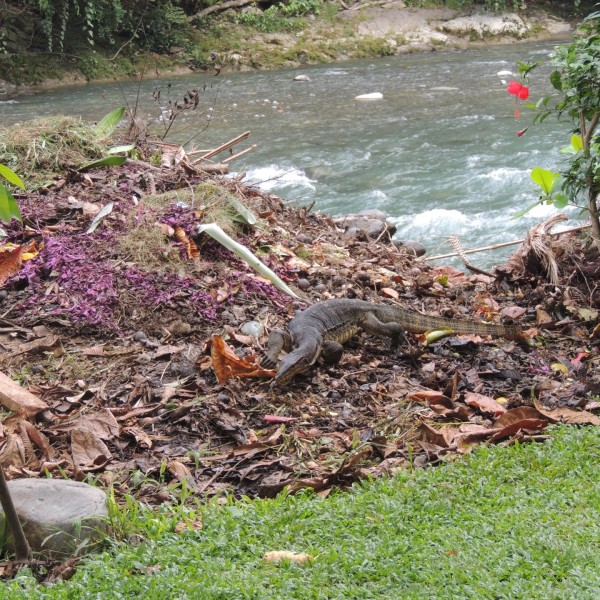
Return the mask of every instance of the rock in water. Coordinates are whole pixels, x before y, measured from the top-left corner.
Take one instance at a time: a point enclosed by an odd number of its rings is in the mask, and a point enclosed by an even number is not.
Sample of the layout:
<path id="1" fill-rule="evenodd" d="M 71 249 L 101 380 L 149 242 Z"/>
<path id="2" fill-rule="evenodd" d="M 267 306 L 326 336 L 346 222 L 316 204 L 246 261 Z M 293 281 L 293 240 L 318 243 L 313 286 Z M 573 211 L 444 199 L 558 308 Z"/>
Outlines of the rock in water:
<path id="1" fill-rule="evenodd" d="M 373 92 L 375 93 L 371 93 L 359 95 L 355 97 L 355 100 L 379 100 L 383 99 L 383 94 L 378 92 Z"/>
<path id="2" fill-rule="evenodd" d="M 40 479 L 20 479 L 7 482 L 19 518 L 32 551 L 53 559 L 65 559 L 71 556 L 86 541 L 83 551 L 90 551 L 108 529 L 107 518 L 106 494 L 101 490 L 87 484 L 68 480 L 44 478 Z M 3 547 L 11 547 L 13 543 L 3 540 Z M 4 513 L 0 510 L 0 517 L 4 520 Z"/>

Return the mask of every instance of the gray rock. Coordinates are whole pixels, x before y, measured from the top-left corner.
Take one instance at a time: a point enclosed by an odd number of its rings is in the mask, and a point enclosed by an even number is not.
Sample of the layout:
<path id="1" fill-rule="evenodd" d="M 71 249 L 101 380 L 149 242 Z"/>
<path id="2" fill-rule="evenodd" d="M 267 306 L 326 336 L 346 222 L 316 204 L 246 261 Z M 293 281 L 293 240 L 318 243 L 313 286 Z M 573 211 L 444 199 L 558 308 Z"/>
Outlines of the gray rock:
<path id="1" fill-rule="evenodd" d="M 384 212 L 378 209 L 365 209 L 367 210 L 359 211 L 358 215 L 376 219 L 385 220 L 386 216 Z"/>
<path id="2" fill-rule="evenodd" d="M 310 77 L 309 76 L 304 74 L 301 74 L 294 77 L 293 81 L 307 82 L 311 81 Z"/>
<path id="3" fill-rule="evenodd" d="M 374 239 L 380 238 L 387 242 L 388 236 L 382 236 L 386 231 L 389 232 L 390 236 L 394 234 L 396 230 L 396 226 L 385 219 L 385 214 L 375 209 L 361 213 L 348 215 L 344 217 L 339 217 L 332 219 L 338 227 L 343 228 L 345 233 L 360 239 L 367 237 Z"/>
<path id="4" fill-rule="evenodd" d="M 518 15 L 510 13 L 496 15 L 486 14 L 479 14 L 459 17 L 446 22 L 440 27 L 443 31 L 457 35 L 468 36 L 476 36 L 482 39 L 488 36 L 509 36 L 522 37 L 528 32 L 528 27 Z"/>
<path id="5" fill-rule="evenodd" d="M 9 480 L 8 486 L 18 515 L 32 551 L 53 559 L 65 559 L 77 553 L 89 551 L 100 541 L 108 530 L 107 516 L 106 495 L 103 491 L 84 483 L 59 479 L 36 479 Z M 2 547 L 12 547 L 12 541 L 3 540 Z M 0 518 L 4 519 L 4 513 L 0 510 Z"/>
<path id="6" fill-rule="evenodd" d="M 372 238 L 377 238 L 385 232 L 386 228 L 386 222 L 379 219 L 368 219 L 366 226 L 366 231 L 368 236 Z"/>
<path id="7" fill-rule="evenodd" d="M 427 251 L 424 245 L 417 241 L 413 240 L 404 241 L 398 240 L 394 240 L 394 243 L 396 246 L 405 248 L 412 253 L 417 257 L 423 256 Z"/>

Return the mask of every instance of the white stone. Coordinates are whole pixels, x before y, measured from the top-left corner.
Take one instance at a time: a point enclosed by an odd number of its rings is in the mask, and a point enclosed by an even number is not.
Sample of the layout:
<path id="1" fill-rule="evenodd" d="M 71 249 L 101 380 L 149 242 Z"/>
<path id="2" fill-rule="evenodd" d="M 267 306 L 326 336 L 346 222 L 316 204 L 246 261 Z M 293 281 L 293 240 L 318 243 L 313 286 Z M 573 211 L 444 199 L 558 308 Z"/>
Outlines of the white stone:
<path id="1" fill-rule="evenodd" d="M 357 100 L 378 100 L 383 99 L 383 94 L 378 92 L 373 92 L 375 93 L 370 93 L 359 95 L 354 98 Z"/>

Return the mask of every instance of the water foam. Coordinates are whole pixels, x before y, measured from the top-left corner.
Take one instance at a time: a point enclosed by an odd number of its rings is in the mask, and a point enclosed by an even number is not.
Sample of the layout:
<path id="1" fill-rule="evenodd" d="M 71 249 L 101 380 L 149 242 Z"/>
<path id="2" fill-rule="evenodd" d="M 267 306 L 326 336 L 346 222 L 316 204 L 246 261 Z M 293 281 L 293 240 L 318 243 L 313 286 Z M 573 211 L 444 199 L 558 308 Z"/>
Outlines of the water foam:
<path id="1" fill-rule="evenodd" d="M 269 166 L 252 169 L 248 171 L 244 182 L 258 186 L 261 190 L 266 191 L 278 190 L 287 187 L 293 186 L 295 187 L 300 186 L 310 190 L 315 191 L 314 180 L 309 179 L 303 171 L 293 167 L 287 168 L 276 165 L 269 165 Z"/>
<path id="2" fill-rule="evenodd" d="M 455 209 L 449 209 L 436 208 L 412 215 L 407 215 L 389 219 L 398 227 L 398 233 L 401 238 L 405 238 L 408 236 L 415 237 L 422 240 L 433 237 L 459 234 L 464 233 L 474 228 L 478 219 L 464 213 Z"/>

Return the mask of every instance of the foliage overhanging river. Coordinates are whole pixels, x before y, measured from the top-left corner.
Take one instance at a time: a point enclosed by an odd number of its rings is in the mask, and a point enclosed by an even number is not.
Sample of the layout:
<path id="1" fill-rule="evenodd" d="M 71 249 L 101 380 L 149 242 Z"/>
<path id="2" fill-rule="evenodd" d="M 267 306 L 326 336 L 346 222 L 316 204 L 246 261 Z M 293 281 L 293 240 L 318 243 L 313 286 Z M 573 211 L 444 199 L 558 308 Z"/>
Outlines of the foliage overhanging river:
<path id="1" fill-rule="evenodd" d="M 546 62 L 555 42 L 540 42 L 332 64 L 293 70 L 228 74 L 217 77 L 202 75 L 143 81 L 140 90 L 139 111 L 155 117 L 161 112 L 151 93 L 159 85 L 162 105 L 182 97 L 187 89 L 205 87 L 198 110 L 185 112 L 174 125 L 166 141 L 184 142 L 193 137 L 197 148 L 213 148 L 247 130 L 253 131 L 249 140 L 236 147 L 236 152 L 253 143 L 258 149 L 233 163 L 232 168 L 248 172 L 246 182 L 256 182 L 290 202 L 306 205 L 315 201 L 315 208 L 337 216 L 370 208 L 382 209 L 398 227 L 397 238 L 419 240 L 430 250 L 452 251 L 445 241 L 448 235 L 459 235 L 465 249 L 518 239 L 533 225 L 556 211 L 550 206 L 537 207 L 524 218 L 512 219 L 515 213 L 536 200 L 535 186 L 528 176 L 533 167 L 558 168 L 563 159 L 558 150 L 570 142 L 569 122 L 550 119 L 518 138 L 517 132 L 531 124 L 531 112 L 521 108 L 521 119 L 514 119 L 515 97 L 509 96 L 497 72 L 516 69 L 517 60 Z M 0 104 L 1 122 L 12 123 L 41 115 L 78 114 L 94 121 L 125 101 L 135 103 L 138 83 L 106 83 L 52 90 Z M 550 92 L 548 65 L 535 71 L 529 83 L 533 101 Z M 472 262 L 484 268 L 502 262 L 515 248 L 473 255 Z M 384 95 L 381 101 L 357 102 L 356 95 L 380 91 Z M 294 75 L 308 74 L 310 82 L 293 82 Z M 577 209 L 569 209 L 570 217 L 577 218 Z"/>

